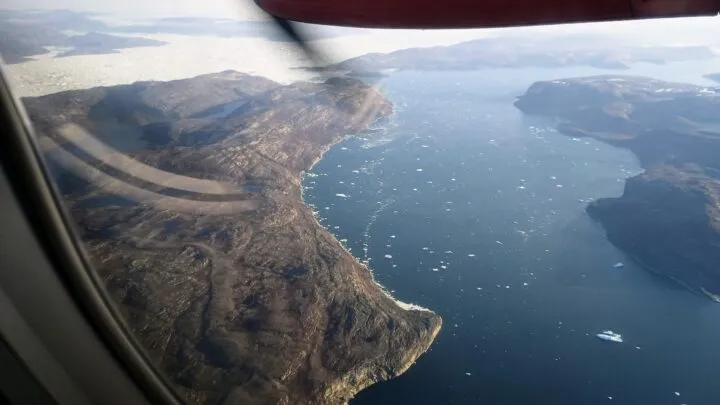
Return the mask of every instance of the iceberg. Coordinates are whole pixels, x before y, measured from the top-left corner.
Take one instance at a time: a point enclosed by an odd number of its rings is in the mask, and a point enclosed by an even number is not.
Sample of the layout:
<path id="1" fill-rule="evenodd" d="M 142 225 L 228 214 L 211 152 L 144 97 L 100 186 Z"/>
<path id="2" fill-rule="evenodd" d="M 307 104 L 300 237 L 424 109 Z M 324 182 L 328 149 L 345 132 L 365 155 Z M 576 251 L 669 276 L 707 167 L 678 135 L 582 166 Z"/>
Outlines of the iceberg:
<path id="1" fill-rule="evenodd" d="M 623 340 L 621 335 L 610 330 L 605 330 L 600 333 L 596 334 L 596 337 L 600 339 L 617 343 L 621 343 L 624 341 Z"/>
<path id="2" fill-rule="evenodd" d="M 620 268 L 624 267 L 624 263 L 622 262 L 618 262 L 613 265 L 614 268 Z"/>

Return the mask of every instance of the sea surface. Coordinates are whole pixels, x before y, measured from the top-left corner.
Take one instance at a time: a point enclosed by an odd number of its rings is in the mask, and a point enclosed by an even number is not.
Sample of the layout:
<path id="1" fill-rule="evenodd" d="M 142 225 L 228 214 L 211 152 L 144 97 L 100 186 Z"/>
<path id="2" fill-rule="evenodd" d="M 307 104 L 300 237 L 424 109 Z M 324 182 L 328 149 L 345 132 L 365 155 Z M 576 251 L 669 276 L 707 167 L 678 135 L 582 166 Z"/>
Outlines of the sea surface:
<path id="1" fill-rule="evenodd" d="M 444 317 L 443 329 L 429 351 L 403 376 L 362 391 L 350 405 L 447 404 L 540 404 L 544 405 L 645 404 L 720 404 L 720 388 L 716 374 L 720 365 L 720 306 L 640 269 L 605 239 L 603 228 L 584 213 L 588 200 L 621 195 L 625 179 L 642 171 L 633 153 L 589 139 L 574 139 L 555 132 L 552 119 L 524 116 L 512 103 L 533 81 L 608 73 L 594 68 L 559 69 L 490 69 L 473 72 L 406 72 L 393 75 L 379 83 L 398 111 L 392 118 L 378 124 L 375 132 L 353 136 L 332 148 L 303 180 L 305 201 L 313 206 L 321 223 L 338 236 L 358 259 L 368 262 L 377 280 L 399 299 L 432 309 Z M 662 66 L 639 64 L 624 73 L 712 86 L 700 75 L 720 69 L 717 62 L 707 63 L 675 63 Z M 624 343 L 603 342 L 594 336 L 607 328 L 623 335 Z"/>

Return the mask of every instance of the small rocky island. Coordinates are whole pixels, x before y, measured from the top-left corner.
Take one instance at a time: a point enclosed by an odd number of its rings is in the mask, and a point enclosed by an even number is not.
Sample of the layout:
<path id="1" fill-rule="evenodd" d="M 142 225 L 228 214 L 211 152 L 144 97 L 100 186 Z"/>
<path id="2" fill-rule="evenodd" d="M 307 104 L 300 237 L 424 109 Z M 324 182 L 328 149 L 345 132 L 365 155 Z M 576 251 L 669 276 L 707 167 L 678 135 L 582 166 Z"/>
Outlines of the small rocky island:
<path id="1" fill-rule="evenodd" d="M 572 137 L 591 137 L 613 145 L 630 149 L 638 158 L 646 172 L 627 180 L 622 197 L 600 199 L 587 206 L 587 212 L 602 224 L 609 240 L 647 269 L 671 279 L 691 290 L 720 302 L 720 178 L 720 88 L 704 87 L 631 76 L 597 76 L 534 83 L 514 104 L 525 113 L 560 118 L 559 131 Z"/>
<path id="2" fill-rule="evenodd" d="M 88 34 L 76 35 L 68 37 L 68 42 L 74 48 L 58 55 L 58 57 L 63 57 L 79 55 L 87 55 L 116 53 L 121 49 L 141 47 L 146 47 L 161 46 L 166 44 L 166 42 L 143 38 L 129 37 L 112 35 L 95 32 L 89 32 Z"/>
<path id="3" fill-rule="evenodd" d="M 260 77 L 229 71 L 170 82 L 140 82 L 129 85 L 65 92 L 24 100 L 38 135 L 38 140 L 52 167 L 76 227 L 103 281 L 147 352 L 191 404 L 344 404 L 365 386 L 402 374 L 430 346 L 441 327 L 441 318 L 432 312 L 394 301 L 373 279 L 371 274 L 317 220 L 301 199 L 301 173 L 309 169 L 329 147 L 348 134 L 363 131 L 376 120 L 392 113 L 392 105 L 371 87 L 355 79 L 336 78 L 317 83 L 282 85 Z"/>

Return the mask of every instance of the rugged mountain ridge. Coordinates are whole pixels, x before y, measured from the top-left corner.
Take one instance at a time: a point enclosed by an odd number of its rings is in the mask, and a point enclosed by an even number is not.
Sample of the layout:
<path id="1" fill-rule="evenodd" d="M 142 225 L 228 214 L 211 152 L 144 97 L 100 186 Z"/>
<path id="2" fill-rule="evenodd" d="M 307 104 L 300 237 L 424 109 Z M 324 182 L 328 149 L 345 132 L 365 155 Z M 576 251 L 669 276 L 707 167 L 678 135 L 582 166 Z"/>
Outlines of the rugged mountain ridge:
<path id="1" fill-rule="evenodd" d="M 634 76 L 597 76 L 534 83 L 514 104 L 525 113 L 555 117 L 561 120 L 558 129 L 565 134 L 577 137 L 588 136 L 616 146 L 628 148 L 637 156 L 646 172 L 627 180 L 623 195 L 618 198 L 602 198 L 587 206 L 587 212 L 602 224 L 610 241 L 651 271 L 666 276 L 693 291 L 720 300 L 720 211 L 720 89 L 669 82 Z"/>
<path id="2" fill-rule="evenodd" d="M 72 91 L 24 100 L 38 135 L 87 250 L 109 291 L 149 354 L 190 402 L 204 404 L 342 404 L 367 385 L 402 374 L 430 345 L 442 325 L 439 315 L 395 302 L 372 278 L 371 273 L 344 249 L 334 236 L 320 226 L 301 198 L 300 173 L 310 167 L 330 146 L 349 133 L 362 131 L 377 119 L 392 113 L 392 105 L 372 88 L 354 79 L 331 79 L 319 84 L 301 83 L 283 85 L 258 77 L 230 71 L 171 82 L 141 82 L 130 85 Z M 106 149 L 108 144 L 123 154 Z"/>

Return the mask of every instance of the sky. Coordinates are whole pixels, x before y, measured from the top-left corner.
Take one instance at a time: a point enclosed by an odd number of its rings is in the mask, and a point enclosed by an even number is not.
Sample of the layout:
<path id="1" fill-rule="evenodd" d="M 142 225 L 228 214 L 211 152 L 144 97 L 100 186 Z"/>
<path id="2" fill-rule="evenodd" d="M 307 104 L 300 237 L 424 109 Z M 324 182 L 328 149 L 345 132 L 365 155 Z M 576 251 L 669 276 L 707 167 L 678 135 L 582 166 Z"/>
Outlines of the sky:
<path id="1" fill-rule="evenodd" d="M 246 19 L 258 19 L 263 18 L 262 11 L 256 6 L 252 0 L 110 0 L 0 0 L 0 8 L 15 9 L 27 9 L 31 8 L 44 9 L 68 9 L 76 11 L 132 15 L 163 16 L 207 16 Z"/>
<path id="2" fill-rule="evenodd" d="M 23 95 L 37 95 L 75 88 L 82 88 L 130 83 L 139 80 L 170 80 L 230 69 L 260 75 L 283 82 L 306 79 L 307 74 L 295 68 L 302 63 L 302 57 L 291 44 L 251 38 L 228 38 L 204 36 L 158 34 L 145 36 L 168 42 L 166 46 L 126 49 L 119 53 L 98 56 L 88 55 L 66 58 L 53 58 L 53 54 L 39 55 L 34 61 L 5 67 L 15 82 L 15 87 Z M 580 38 L 584 35 L 616 38 L 651 45 L 712 45 L 720 55 L 720 18 L 704 18 L 618 22 L 498 29 L 454 30 L 387 30 L 355 29 L 355 35 L 338 37 L 315 41 L 315 45 L 332 63 L 371 52 L 385 52 L 414 47 L 447 45 L 487 36 L 515 36 L 520 39 L 554 36 Z M 251 0 L 0 0 L 0 9 L 63 9 L 99 13 L 93 17 L 111 22 L 131 22 L 139 18 L 152 18 L 178 16 L 217 17 L 244 20 L 255 20 L 267 18 Z"/>
<path id="3" fill-rule="evenodd" d="M 0 8 L 19 9 L 35 8 L 44 9 L 55 9 L 59 8 L 100 13 L 105 13 L 109 16 L 137 16 L 158 17 L 181 16 L 201 16 L 231 18 L 243 20 L 256 20 L 265 18 L 264 13 L 251 0 L 40 0 L 0 0 Z M 719 18 L 703 18 L 584 24 L 574 24 L 570 26 L 532 27 L 521 29 L 512 29 L 512 32 L 555 32 L 560 34 L 575 33 L 613 33 L 671 43 L 709 43 L 720 40 L 720 29 Z M 433 36 L 460 37 L 459 31 L 446 30 L 442 32 L 433 31 Z M 395 37 L 404 35 L 403 31 L 392 30 L 386 34 Z M 502 30 L 483 30 L 484 34 L 504 33 Z"/>

